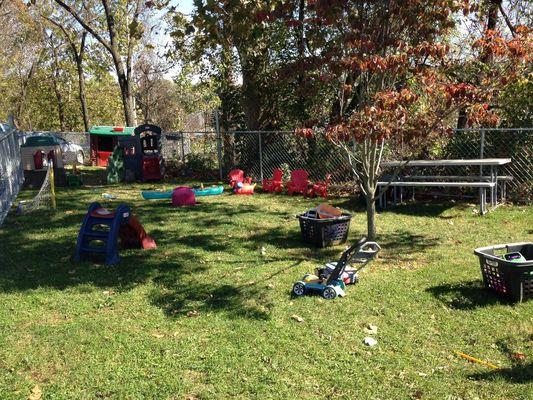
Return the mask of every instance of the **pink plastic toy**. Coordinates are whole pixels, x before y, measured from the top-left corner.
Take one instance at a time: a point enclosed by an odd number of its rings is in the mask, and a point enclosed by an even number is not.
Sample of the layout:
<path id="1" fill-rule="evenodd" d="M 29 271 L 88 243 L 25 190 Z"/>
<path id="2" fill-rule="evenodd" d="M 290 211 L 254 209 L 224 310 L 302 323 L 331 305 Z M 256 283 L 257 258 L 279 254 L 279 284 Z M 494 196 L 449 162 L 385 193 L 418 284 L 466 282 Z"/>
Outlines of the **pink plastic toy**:
<path id="1" fill-rule="evenodd" d="M 172 197 L 172 203 L 174 207 L 188 206 L 195 205 L 195 193 L 191 188 L 187 187 L 177 187 L 173 190 Z"/>

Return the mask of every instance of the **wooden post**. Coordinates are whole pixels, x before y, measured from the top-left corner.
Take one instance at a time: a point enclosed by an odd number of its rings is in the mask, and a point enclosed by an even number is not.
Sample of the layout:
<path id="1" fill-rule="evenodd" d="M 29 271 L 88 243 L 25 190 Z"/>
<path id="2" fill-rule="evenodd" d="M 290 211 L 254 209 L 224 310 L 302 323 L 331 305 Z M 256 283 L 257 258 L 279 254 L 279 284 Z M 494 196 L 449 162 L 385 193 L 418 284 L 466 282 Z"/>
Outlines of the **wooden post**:
<path id="1" fill-rule="evenodd" d="M 52 208 L 55 209 L 56 209 L 56 205 L 55 186 L 54 169 L 54 165 L 53 160 L 50 160 L 51 164 L 50 176 L 51 194 L 51 200 Z"/>

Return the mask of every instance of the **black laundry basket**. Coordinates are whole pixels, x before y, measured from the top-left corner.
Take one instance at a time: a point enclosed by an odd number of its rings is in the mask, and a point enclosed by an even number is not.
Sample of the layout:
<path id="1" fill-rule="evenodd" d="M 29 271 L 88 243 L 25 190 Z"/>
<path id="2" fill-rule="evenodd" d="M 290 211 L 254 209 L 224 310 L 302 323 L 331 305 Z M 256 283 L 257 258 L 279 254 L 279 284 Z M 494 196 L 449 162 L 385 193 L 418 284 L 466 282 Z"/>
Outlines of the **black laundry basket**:
<path id="1" fill-rule="evenodd" d="M 341 244 L 346 242 L 348 236 L 350 223 L 352 215 L 343 212 L 342 216 L 335 218 L 321 219 L 308 217 L 304 214 L 298 216 L 303 240 L 318 247 L 326 247 Z"/>
<path id="2" fill-rule="evenodd" d="M 533 243 L 525 243 L 519 243 L 503 244 L 474 249 L 474 253 L 479 257 L 483 281 L 486 287 L 512 300 L 521 302 L 533 297 Z M 518 252 L 527 260 L 520 262 L 512 262 L 505 259 L 500 255 Z"/>

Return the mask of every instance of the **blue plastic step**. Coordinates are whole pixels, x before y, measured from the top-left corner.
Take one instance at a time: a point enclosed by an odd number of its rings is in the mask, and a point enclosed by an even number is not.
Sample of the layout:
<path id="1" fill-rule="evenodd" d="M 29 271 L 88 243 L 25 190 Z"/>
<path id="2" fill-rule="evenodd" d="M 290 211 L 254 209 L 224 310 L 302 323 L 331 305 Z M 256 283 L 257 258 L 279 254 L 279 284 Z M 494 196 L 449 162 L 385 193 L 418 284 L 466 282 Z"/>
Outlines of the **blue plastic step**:
<path id="1" fill-rule="evenodd" d="M 128 223 L 131 213 L 131 209 L 125 204 L 119 205 L 114 214 L 101 217 L 92 214 L 97 210 L 103 207 L 98 202 L 94 202 L 89 206 L 87 214 L 85 216 L 78 234 L 75 257 L 75 261 L 80 261 L 83 254 L 97 253 L 106 255 L 105 262 L 106 265 L 112 265 L 117 264 L 120 260 L 118 252 L 118 238 L 120 226 L 124 224 Z M 96 225 L 109 226 L 109 231 L 93 230 Z M 94 241 L 99 241 L 103 245 L 93 247 L 89 244 Z"/>
<path id="2" fill-rule="evenodd" d="M 109 232 L 95 231 L 87 231 L 82 233 L 83 235 L 83 237 L 96 238 L 101 239 L 105 239 L 109 237 Z"/>
<path id="3" fill-rule="evenodd" d="M 102 253 L 102 254 L 106 253 L 106 248 L 104 247 L 81 247 L 81 251 L 87 253 Z"/>

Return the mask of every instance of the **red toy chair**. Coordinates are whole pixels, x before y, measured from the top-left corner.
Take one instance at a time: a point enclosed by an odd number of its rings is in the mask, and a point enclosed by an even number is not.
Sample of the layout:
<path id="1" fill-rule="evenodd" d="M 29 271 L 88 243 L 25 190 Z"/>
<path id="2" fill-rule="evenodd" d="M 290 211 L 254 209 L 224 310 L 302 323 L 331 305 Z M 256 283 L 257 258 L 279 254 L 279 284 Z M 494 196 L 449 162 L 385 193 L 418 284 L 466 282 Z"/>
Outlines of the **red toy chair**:
<path id="1" fill-rule="evenodd" d="M 288 184 L 288 194 L 291 195 L 294 193 L 301 193 L 305 196 L 307 195 L 309 182 L 308 178 L 309 176 L 308 172 L 302 169 L 298 169 L 291 172 L 291 178 Z"/>
<path id="2" fill-rule="evenodd" d="M 310 191 L 310 196 L 312 197 L 316 196 L 320 196 L 324 198 L 325 200 L 327 197 L 327 192 L 328 186 L 330 182 L 331 176 L 331 174 L 327 174 L 326 177 L 325 181 L 318 181 L 314 184 L 313 185 Z"/>
<path id="3" fill-rule="evenodd" d="M 272 193 L 278 192 L 278 193 L 282 191 L 282 181 L 283 173 L 281 169 L 274 169 L 272 179 L 263 179 L 262 184 L 263 191 L 268 192 L 274 192 Z"/>
<path id="4" fill-rule="evenodd" d="M 228 177 L 230 179 L 230 183 L 229 183 L 232 188 L 236 188 L 235 187 L 239 182 L 247 184 L 251 184 L 252 180 L 250 177 L 244 177 L 244 173 L 242 170 L 238 169 L 234 169 L 229 172 Z"/>

